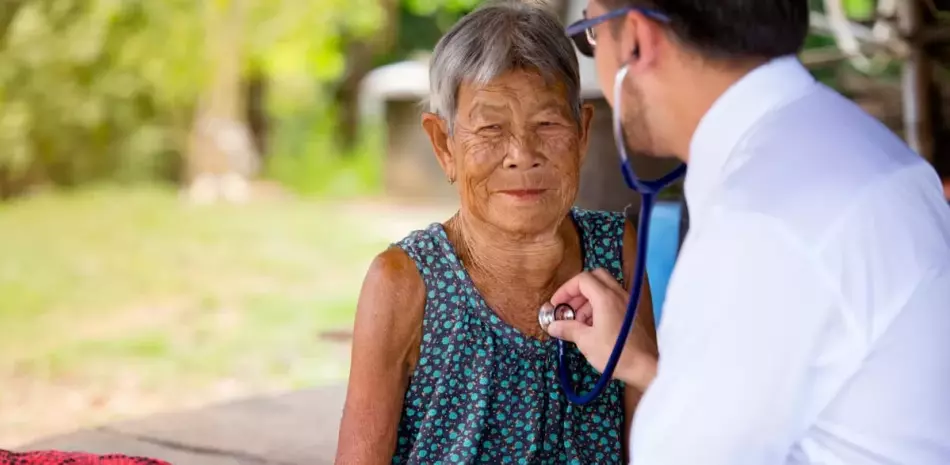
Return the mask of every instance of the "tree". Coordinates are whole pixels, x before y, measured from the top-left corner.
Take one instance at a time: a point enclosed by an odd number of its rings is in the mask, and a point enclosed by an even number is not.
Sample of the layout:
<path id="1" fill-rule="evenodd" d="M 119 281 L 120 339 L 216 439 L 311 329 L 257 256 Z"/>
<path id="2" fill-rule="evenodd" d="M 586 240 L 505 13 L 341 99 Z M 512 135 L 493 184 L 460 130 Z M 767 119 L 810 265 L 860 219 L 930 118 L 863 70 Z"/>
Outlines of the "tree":
<path id="1" fill-rule="evenodd" d="M 205 58 L 210 65 L 211 79 L 206 83 L 198 104 L 190 135 L 187 156 L 187 175 L 193 200 L 209 201 L 221 196 L 232 201 L 243 200 L 247 194 L 247 179 L 255 170 L 258 157 L 248 129 L 242 82 L 246 49 L 244 31 L 247 21 L 248 0 L 216 0 L 204 2 L 204 18 Z"/>
<path id="2" fill-rule="evenodd" d="M 6 0 L 0 6 L 0 196 L 14 195 L 35 184 L 73 185 L 101 179 L 135 180 L 144 178 L 187 179 L 223 159 L 202 129 L 226 121 L 245 123 L 242 84 L 251 78 L 284 84 L 299 90 L 301 81 L 314 88 L 340 80 L 346 55 L 339 39 L 345 31 L 351 37 L 369 37 L 383 24 L 378 0 L 328 0 L 317 2 L 275 0 Z M 298 105 L 329 106 L 318 98 Z M 295 103 L 293 98 L 275 91 L 274 96 Z"/>
<path id="3" fill-rule="evenodd" d="M 299 140 L 287 141 L 287 133 L 316 133 L 312 125 L 334 120 L 344 150 L 358 138 L 357 104 L 359 83 L 373 67 L 403 59 L 416 50 L 430 50 L 438 38 L 463 14 L 476 6 L 479 0 L 216 0 L 4 0 L 0 5 L 0 197 L 16 195 L 35 185 L 72 186 L 100 180 L 137 181 L 145 178 L 188 182 L 202 172 L 252 174 L 256 155 L 281 145 L 284 152 L 307 151 Z M 268 126 L 268 137 L 248 141 L 248 119 L 258 136 Z M 224 150 L 230 139 L 245 149 Z M 564 0 L 550 0 L 554 8 L 564 8 Z M 338 150 L 318 150 L 322 157 Z"/>
<path id="4" fill-rule="evenodd" d="M 404 45 L 408 42 L 413 42 L 413 38 L 404 36 L 419 34 L 419 29 L 414 27 L 405 27 L 404 23 L 416 21 L 422 17 L 441 26 L 452 25 L 461 15 L 470 11 L 478 4 L 480 0 L 379 0 L 383 11 L 382 22 L 373 35 L 352 34 L 347 31 L 342 34 L 346 59 L 343 76 L 334 87 L 334 101 L 337 114 L 337 132 L 341 148 L 345 151 L 354 147 L 359 132 L 358 95 L 360 84 L 370 71 L 381 64 L 405 58 L 412 50 L 400 49 L 400 44 Z M 429 48 L 433 47 L 437 38 L 427 37 L 422 46 Z"/>
<path id="5" fill-rule="evenodd" d="M 172 153 L 180 123 L 180 109 L 193 99 L 191 82 L 197 81 L 197 67 L 183 66 L 182 56 L 192 47 L 187 10 L 191 2 L 171 0 L 160 2 L 105 0 L 66 2 L 46 0 L 25 0 L 5 3 L 0 20 L 0 180 L 0 194 L 9 197 L 38 182 L 72 186 L 84 181 L 107 178 L 134 179 L 158 173 L 171 176 L 177 169 Z M 177 40 L 164 44 L 161 55 L 154 51 L 171 36 Z"/>

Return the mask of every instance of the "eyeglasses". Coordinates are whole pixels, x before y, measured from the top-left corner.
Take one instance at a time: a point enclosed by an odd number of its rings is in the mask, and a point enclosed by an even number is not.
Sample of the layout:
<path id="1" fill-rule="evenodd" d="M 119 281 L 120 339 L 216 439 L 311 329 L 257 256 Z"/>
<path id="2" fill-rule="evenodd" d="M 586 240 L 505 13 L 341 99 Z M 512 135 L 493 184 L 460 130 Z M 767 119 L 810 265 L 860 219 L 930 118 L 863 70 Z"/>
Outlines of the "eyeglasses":
<path id="1" fill-rule="evenodd" d="M 671 19 L 667 15 L 654 10 L 634 7 L 628 7 L 611 11 L 602 15 L 593 18 L 589 18 L 578 21 L 568 26 L 566 30 L 567 35 L 572 39 L 579 52 L 583 55 L 589 57 L 593 57 L 596 43 L 596 37 L 594 31 L 594 27 L 609 20 L 623 16 L 631 12 L 636 11 L 656 21 L 663 23 L 669 23 Z M 584 14 L 586 17 L 586 10 Z"/>

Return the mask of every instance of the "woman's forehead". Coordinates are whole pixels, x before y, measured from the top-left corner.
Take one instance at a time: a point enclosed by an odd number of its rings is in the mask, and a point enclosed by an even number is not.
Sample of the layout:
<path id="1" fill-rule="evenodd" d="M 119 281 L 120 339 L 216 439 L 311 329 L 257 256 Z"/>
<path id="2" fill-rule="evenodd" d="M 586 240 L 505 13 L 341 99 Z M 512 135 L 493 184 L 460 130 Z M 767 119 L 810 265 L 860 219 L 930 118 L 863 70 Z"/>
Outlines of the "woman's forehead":
<path id="1" fill-rule="evenodd" d="M 566 89 L 564 85 L 558 82 L 548 82 L 539 74 L 526 71 L 513 71 L 505 74 L 483 85 L 477 85 L 469 83 L 463 84 L 459 90 L 459 114 L 468 114 L 490 112 L 506 112 L 516 109 L 535 111 L 554 110 L 559 111 L 567 107 Z"/>

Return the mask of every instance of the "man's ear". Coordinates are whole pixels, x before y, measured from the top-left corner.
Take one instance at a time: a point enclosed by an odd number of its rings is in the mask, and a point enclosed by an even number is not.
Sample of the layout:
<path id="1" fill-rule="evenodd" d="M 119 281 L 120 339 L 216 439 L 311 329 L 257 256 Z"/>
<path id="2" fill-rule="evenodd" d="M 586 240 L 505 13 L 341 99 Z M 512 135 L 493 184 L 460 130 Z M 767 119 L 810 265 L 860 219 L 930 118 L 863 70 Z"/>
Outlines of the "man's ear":
<path id="1" fill-rule="evenodd" d="M 589 143 L 590 128 L 594 113 L 594 106 L 588 102 L 581 105 L 580 120 L 580 164 L 582 164 L 587 154 Z"/>
<path id="2" fill-rule="evenodd" d="M 631 11 L 624 18 L 620 50 L 628 54 L 622 57 L 622 63 L 629 63 L 631 71 L 636 71 L 654 64 L 658 54 L 658 46 L 665 35 L 661 26 L 655 21 L 648 18 L 642 13 L 638 11 Z"/>
<path id="3" fill-rule="evenodd" d="M 430 112 L 424 112 L 422 116 L 421 123 L 424 130 L 427 134 L 437 159 L 447 177 L 451 182 L 455 182 L 455 168 L 454 159 L 450 149 L 448 129 L 446 121 L 438 115 Z"/>

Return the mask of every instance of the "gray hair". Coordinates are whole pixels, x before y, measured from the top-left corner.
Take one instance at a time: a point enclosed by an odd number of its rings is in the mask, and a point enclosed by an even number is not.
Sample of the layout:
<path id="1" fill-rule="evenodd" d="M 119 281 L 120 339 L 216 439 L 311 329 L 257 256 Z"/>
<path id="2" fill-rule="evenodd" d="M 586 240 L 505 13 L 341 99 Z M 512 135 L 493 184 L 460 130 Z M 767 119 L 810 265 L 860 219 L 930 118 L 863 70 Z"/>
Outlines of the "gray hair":
<path id="1" fill-rule="evenodd" d="M 579 122 L 581 103 L 578 62 L 574 47 L 557 18 L 541 6 L 521 1 L 503 1 L 483 6 L 463 17 L 440 39 L 434 50 L 430 65 L 430 111 L 438 115 L 448 123 L 449 131 L 453 131 L 457 108 L 457 92 L 464 81 L 481 86 L 509 71 L 517 69 L 531 69 L 537 71 L 549 82 L 559 82 L 565 85 L 575 120 Z"/>

